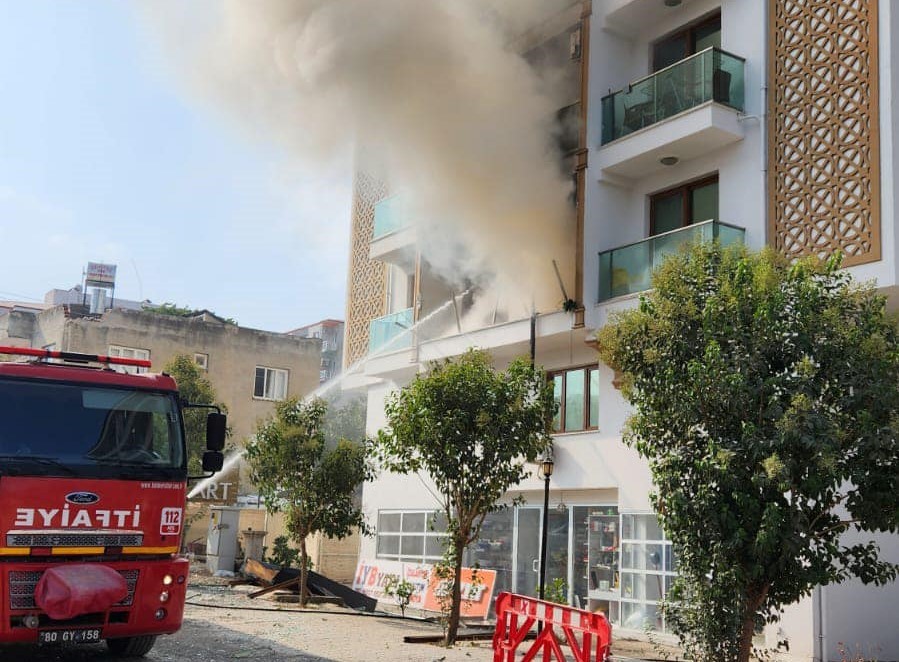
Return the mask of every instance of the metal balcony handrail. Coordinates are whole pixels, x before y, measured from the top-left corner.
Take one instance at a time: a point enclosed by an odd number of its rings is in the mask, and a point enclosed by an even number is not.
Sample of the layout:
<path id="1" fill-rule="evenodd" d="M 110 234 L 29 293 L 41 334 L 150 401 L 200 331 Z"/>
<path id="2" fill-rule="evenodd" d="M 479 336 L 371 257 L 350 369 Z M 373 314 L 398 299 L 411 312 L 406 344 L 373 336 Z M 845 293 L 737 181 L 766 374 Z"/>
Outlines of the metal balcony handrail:
<path id="1" fill-rule="evenodd" d="M 648 241 L 654 240 L 710 224 L 715 224 L 740 231 L 746 230 L 738 226 L 713 219 L 709 219 L 704 221 L 698 222 L 672 230 L 647 237 L 640 240 L 601 251 L 597 255 L 602 255 L 608 253 L 621 250 L 644 243 Z"/>
<path id="2" fill-rule="evenodd" d="M 684 58 L 674 63 L 640 78 L 629 82 L 627 86 L 604 96 L 600 99 L 603 100 L 612 97 L 624 91 L 629 91 L 635 86 L 641 83 L 681 65 L 690 60 L 701 56 L 710 51 L 714 51 L 728 56 L 745 63 L 747 59 L 717 47 L 712 46 Z"/>

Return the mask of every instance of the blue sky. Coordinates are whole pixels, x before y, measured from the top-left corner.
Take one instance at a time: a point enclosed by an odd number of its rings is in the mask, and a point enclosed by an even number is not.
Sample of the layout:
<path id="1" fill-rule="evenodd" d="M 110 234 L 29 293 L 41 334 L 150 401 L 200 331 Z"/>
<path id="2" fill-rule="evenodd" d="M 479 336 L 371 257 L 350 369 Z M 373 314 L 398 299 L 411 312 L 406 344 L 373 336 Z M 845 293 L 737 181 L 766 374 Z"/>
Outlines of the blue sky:
<path id="1" fill-rule="evenodd" d="M 0 0 L 4 17 L 0 29 L 0 299 L 41 299 L 48 289 L 75 286 L 87 261 L 104 261 L 118 264 L 117 296 L 211 309 L 246 326 L 281 331 L 329 317 L 344 318 L 349 228 L 349 178 L 309 177 L 273 144 L 255 143 L 212 107 L 192 100 L 170 73 L 172 64 L 143 27 L 132 5 L 114 0 L 79 2 Z"/>

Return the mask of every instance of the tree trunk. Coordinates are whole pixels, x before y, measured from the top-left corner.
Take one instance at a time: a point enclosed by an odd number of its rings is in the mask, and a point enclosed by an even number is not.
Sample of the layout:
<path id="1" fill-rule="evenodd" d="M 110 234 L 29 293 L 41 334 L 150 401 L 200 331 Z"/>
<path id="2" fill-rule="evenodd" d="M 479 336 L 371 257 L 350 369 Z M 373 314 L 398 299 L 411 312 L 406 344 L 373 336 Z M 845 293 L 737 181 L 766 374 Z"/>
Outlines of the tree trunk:
<path id="1" fill-rule="evenodd" d="M 737 662 L 749 662 L 753 646 L 753 638 L 755 631 L 755 618 L 758 611 L 767 596 L 768 586 L 757 588 L 751 588 L 748 593 L 745 605 L 744 615 L 739 640 L 739 644 Z"/>
<path id="2" fill-rule="evenodd" d="M 453 576 L 451 608 L 448 620 L 445 643 L 448 647 L 454 645 L 456 638 L 460 620 L 461 600 L 461 577 L 462 559 L 464 548 L 463 538 L 458 537 L 453 541 L 454 547 L 454 571 Z"/>
<path id="3" fill-rule="evenodd" d="M 304 535 L 299 542 L 301 555 L 300 560 L 301 564 L 300 571 L 300 591 L 299 604 L 301 608 L 306 607 L 308 596 L 307 584 L 308 576 L 308 555 L 306 545 L 306 538 Z"/>

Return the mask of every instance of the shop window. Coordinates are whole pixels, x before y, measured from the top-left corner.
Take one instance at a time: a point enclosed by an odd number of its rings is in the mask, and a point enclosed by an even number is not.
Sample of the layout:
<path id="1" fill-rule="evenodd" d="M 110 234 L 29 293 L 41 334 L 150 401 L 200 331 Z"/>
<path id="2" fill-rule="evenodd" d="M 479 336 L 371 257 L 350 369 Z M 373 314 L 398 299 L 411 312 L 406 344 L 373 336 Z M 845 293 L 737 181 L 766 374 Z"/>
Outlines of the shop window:
<path id="1" fill-rule="evenodd" d="M 621 588 L 620 592 L 621 608 L 620 625 L 629 629 L 668 631 L 659 604 L 665 598 L 676 575 L 677 562 L 672 543 L 666 539 L 655 514 L 624 514 L 621 518 L 621 559 L 620 566 Z"/>
<path id="2" fill-rule="evenodd" d="M 550 374 L 554 388 L 554 396 L 558 406 L 552 429 L 557 432 L 569 432 L 596 429 L 598 425 L 599 403 L 599 376 L 598 369 L 594 367 L 582 367 Z"/>
<path id="3" fill-rule="evenodd" d="M 653 236 L 685 227 L 691 224 L 709 220 L 718 220 L 718 174 L 655 194 L 650 197 L 650 232 Z"/>
<path id="4" fill-rule="evenodd" d="M 378 558 L 389 559 L 415 563 L 434 562 L 440 560 L 443 555 L 444 542 L 446 538 L 446 519 L 434 511 L 380 511 L 378 518 L 376 553 Z"/>
<path id="5" fill-rule="evenodd" d="M 618 621 L 618 601 L 620 585 L 620 567 L 619 563 L 620 545 L 620 526 L 618 508 L 614 506 L 574 506 L 574 548 L 576 552 L 573 561 L 573 586 L 576 606 L 579 604 L 591 610 L 600 609 L 610 620 Z"/>
<path id="6" fill-rule="evenodd" d="M 709 47 L 721 47 L 721 16 L 719 12 L 681 29 L 657 41 L 653 46 L 653 72 L 657 72 Z"/>
<path id="7" fill-rule="evenodd" d="M 282 400 L 287 397 L 288 377 L 288 371 L 280 369 L 257 366 L 255 370 L 255 374 L 254 397 L 269 400 Z"/>

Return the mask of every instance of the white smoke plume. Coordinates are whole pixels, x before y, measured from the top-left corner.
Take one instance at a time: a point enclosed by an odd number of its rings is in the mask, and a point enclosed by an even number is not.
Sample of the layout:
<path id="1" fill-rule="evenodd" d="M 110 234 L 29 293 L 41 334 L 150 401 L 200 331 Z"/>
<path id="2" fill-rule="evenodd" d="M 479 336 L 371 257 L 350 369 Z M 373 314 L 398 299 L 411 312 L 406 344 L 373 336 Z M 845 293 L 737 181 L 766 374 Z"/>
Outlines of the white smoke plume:
<path id="1" fill-rule="evenodd" d="M 387 181 L 391 190 L 402 194 L 418 230 L 422 252 L 430 264 L 451 282 L 471 281 L 509 293 L 508 308 L 528 309 L 533 299 L 542 310 L 558 306 L 562 296 L 550 260 L 558 259 L 569 292 L 573 292 L 574 215 L 570 206 L 571 180 L 561 170 L 552 137 L 558 103 L 552 78 L 529 67 L 512 37 L 573 3 L 569 0 L 230 0 L 216 4 L 150 3 L 150 17 L 178 54 L 177 66 L 197 91 L 234 112 L 249 129 L 284 146 L 308 166 L 325 165 L 353 153 L 357 166 Z"/>

